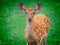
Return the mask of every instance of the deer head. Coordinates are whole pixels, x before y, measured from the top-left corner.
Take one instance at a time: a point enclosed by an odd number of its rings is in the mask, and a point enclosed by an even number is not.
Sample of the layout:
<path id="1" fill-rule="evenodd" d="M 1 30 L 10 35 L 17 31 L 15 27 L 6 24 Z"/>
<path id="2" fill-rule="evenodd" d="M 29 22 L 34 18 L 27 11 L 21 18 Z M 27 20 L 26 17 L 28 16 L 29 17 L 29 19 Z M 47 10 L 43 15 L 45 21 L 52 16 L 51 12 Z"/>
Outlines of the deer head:
<path id="1" fill-rule="evenodd" d="M 41 6 L 40 2 L 35 8 L 26 8 L 21 2 L 19 5 L 20 9 L 25 11 L 26 15 L 26 18 L 28 22 L 32 22 L 33 19 L 36 11 L 39 10 L 40 10 Z"/>

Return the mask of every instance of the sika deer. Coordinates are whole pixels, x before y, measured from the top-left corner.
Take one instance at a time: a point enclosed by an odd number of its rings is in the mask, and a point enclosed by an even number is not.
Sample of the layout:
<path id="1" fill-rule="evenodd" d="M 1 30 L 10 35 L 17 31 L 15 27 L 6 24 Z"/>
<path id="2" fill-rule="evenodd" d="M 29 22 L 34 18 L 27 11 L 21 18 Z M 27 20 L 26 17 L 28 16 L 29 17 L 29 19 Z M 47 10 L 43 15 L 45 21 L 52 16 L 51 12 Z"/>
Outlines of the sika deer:
<path id="1" fill-rule="evenodd" d="M 42 43 L 42 45 L 46 45 L 45 39 L 47 37 L 48 31 L 50 26 L 50 22 L 49 19 L 44 14 L 38 14 L 36 15 L 34 14 L 37 10 L 40 10 L 41 7 L 41 4 L 38 4 L 35 8 L 25 8 L 25 6 L 23 4 L 19 4 L 19 6 L 21 10 L 24 10 L 26 14 L 26 28 L 25 28 L 25 33 L 24 36 L 28 43 L 27 43 L 28 45 L 40 45 Z M 34 16 L 35 15 L 35 16 Z M 34 44 L 35 43 L 35 44 Z"/>

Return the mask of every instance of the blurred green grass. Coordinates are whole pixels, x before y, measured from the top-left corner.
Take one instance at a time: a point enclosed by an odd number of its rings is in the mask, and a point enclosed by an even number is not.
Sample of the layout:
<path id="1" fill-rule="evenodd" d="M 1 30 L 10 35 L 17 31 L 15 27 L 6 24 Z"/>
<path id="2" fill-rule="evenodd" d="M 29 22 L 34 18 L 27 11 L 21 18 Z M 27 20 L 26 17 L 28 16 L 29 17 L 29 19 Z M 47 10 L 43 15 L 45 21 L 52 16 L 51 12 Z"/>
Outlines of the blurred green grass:
<path id="1" fill-rule="evenodd" d="M 60 0 L 0 0 L 0 45 L 26 45 L 26 40 L 24 38 L 24 31 L 26 23 L 26 17 L 24 11 L 20 10 L 18 4 L 21 3 L 25 4 L 25 5 L 28 9 L 29 7 L 34 8 L 38 3 L 42 3 L 42 7 L 41 10 L 38 11 L 34 14 L 44 14 L 49 18 L 51 22 L 50 29 L 48 34 L 47 41 L 48 45 L 60 45 Z"/>

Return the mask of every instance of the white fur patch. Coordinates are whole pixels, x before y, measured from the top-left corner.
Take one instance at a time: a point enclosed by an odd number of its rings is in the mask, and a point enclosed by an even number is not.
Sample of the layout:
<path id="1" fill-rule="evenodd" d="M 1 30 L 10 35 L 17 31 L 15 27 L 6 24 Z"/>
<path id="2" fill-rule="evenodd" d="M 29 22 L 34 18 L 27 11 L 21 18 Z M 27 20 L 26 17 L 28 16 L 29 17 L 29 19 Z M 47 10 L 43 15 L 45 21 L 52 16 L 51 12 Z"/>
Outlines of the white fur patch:
<path id="1" fill-rule="evenodd" d="M 29 25 L 28 28 L 28 36 L 31 40 L 33 38 L 32 29 L 31 25 Z"/>

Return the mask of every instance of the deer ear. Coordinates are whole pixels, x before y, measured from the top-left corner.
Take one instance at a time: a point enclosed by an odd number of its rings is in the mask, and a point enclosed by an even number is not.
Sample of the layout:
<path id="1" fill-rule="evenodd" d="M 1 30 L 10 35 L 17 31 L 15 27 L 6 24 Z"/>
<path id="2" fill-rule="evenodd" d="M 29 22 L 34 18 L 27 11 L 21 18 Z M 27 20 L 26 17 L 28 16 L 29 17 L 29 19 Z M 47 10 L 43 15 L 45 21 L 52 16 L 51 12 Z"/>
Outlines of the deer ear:
<path id="1" fill-rule="evenodd" d="M 35 8 L 36 12 L 38 9 L 39 11 L 41 7 L 41 3 L 39 3 Z"/>
<path id="2" fill-rule="evenodd" d="M 25 6 L 21 3 L 19 5 L 20 9 L 25 11 L 26 10 Z"/>

